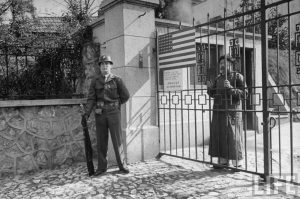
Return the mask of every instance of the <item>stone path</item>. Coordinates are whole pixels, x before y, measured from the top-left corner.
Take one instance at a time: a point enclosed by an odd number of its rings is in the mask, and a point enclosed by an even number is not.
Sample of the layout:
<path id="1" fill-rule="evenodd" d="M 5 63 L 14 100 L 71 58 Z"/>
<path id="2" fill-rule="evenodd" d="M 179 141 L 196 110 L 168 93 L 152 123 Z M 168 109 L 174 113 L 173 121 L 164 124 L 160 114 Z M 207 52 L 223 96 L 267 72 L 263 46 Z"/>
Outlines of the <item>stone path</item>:
<path id="1" fill-rule="evenodd" d="M 73 199 L 86 198 L 101 199 L 99 198 L 112 199 L 112 198 L 121 199 L 133 198 L 140 199 L 146 198 L 152 199 L 161 198 L 165 199 L 180 198 L 192 199 L 201 198 L 218 198 L 222 199 L 227 198 L 300 198 L 300 186 L 297 186 L 284 183 L 276 183 L 271 185 L 260 182 L 258 176 L 242 172 L 235 172 L 228 170 L 214 170 L 208 165 L 200 163 L 167 156 L 163 156 L 158 160 L 152 160 L 129 165 L 130 174 L 120 174 L 116 168 L 109 168 L 106 175 L 95 177 L 87 177 L 86 163 L 77 163 L 70 166 L 65 165 L 54 170 L 43 170 L 36 173 L 13 177 L 7 177 L 0 180 L 0 199 L 12 198 L 33 199 L 41 198 L 45 199 L 50 198 L 68 198 Z"/>

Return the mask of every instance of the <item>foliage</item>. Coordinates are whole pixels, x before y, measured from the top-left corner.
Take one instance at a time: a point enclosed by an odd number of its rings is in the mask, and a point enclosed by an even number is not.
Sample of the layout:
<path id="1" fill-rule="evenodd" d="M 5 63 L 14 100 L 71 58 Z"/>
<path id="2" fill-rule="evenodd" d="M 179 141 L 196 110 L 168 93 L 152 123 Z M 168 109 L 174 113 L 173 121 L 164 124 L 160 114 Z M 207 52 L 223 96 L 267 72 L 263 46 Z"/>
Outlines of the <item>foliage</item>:
<path id="1" fill-rule="evenodd" d="M 86 1 L 78 0 L 64 0 L 68 7 L 68 11 L 63 14 L 64 19 L 69 23 L 71 27 L 82 26 L 86 26 L 90 20 L 92 15 L 94 14 L 95 7 L 94 6 L 95 0 L 84 0 Z"/>
<path id="2" fill-rule="evenodd" d="M 278 8 L 276 7 L 271 7 L 271 8 L 267 10 L 267 19 L 269 19 L 268 26 L 268 33 L 271 37 L 268 44 L 269 48 L 277 48 L 277 43 L 279 47 L 279 49 L 284 50 L 288 48 L 289 44 L 288 31 L 287 18 L 285 17 L 281 17 L 282 15 L 278 12 Z M 232 13 L 237 14 L 242 13 L 249 10 L 260 8 L 261 2 L 260 0 L 255 1 L 251 0 L 241 0 L 239 7 L 240 8 L 236 10 Z M 254 23 L 259 23 L 261 20 L 260 12 L 256 12 L 255 11 L 254 16 L 248 16 L 248 20 L 245 20 L 245 25 L 250 25 Z M 240 18 L 234 23 L 238 27 L 242 27 L 243 25 L 243 20 L 244 19 Z M 256 25 L 258 26 L 255 26 L 255 32 L 257 33 L 261 33 L 261 29 L 260 25 Z M 253 33 L 253 28 L 252 27 L 248 29 L 246 30 Z"/>
<path id="3" fill-rule="evenodd" d="M 34 14 L 33 0 L 8 0 L 0 4 L 0 16 L 4 16 L 4 14 L 10 12 L 11 19 L 7 25 L 0 19 L 0 30 L 2 34 L 0 36 L 0 78 L 0 98 L 9 99 L 32 99 L 51 98 L 57 96 L 65 98 L 74 96 L 78 82 L 83 78 L 84 70 L 81 60 L 81 54 L 82 44 L 87 40 L 91 39 L 91 30 L 87 25 L 90 19 L 89 11 L 88 7 L 79 7 L 78 1 L 64 0 L 70 3 L 69 10 L 63 15 L 61 28 L 55 32 L 36 32 L 35 27 L 39 26 L 39 18 L 36 18 Z M 93 2 L 85 1 L 89 5 Z"/>
<path id="4" fill-rule="evenodd" d="M 1 34 L 0 39 L 10 40 L 14 41 L 21 37 L 26 37 L 28 34 L 28 30 L 30 29 L 29 20 L 34 19 L 35 17 L 35 9 L 33 5 L 33 0 L 6 0 L 5 2 L 0 4 L 0 16 L 3 16 L 2 17 L 6 14 L 10 14 L 11 16 L 9 27 L 7 30 L 9 34 L 2 35 Z M 7 29 L 3 27 L 4 23 L 1 23 L 1 24 L 0 30 Z M 0 21 L 1 22 L 3 22 L 3 20 Z"/>

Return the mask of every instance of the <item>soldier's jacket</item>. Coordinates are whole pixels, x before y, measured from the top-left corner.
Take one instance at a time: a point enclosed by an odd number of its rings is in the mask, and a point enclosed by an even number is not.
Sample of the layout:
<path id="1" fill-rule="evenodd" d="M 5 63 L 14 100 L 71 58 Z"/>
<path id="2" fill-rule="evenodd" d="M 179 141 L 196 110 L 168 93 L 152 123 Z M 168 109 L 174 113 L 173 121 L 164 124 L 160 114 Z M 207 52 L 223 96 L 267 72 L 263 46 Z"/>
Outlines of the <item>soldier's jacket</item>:
<path id="1" fill-rule="evenodd" d="M 92 79 L 89 90 L 88 95 L 86 109 L 86 114 L 89 116 L 92 110 L 95 105 L 99 106 L 99 102 L 106 104 L 110 104 L 117 103 L 122 104 L 126 102 L 129 98 L 130 96 L 128 90 L 120 77 L 119 77 L 115 75 L 111 74 L 106 82 L 105 81 L 104 77 L 101 75 L 96 76 Z"/>

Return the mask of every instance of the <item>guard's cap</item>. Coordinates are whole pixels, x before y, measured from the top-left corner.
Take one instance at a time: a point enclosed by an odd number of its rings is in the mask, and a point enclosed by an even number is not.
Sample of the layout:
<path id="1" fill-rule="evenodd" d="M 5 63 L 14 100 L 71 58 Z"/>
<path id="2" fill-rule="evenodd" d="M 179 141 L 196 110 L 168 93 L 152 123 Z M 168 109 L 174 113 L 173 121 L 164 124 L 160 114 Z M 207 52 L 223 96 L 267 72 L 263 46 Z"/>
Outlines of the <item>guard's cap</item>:
<path id="1" fill-rule="evenodd" d="M 99 64 L 105 62 L 111 62 L 109 63 L 113 64 L 111 57 L 107 55 L 102 55 L 99 60 Z"/>

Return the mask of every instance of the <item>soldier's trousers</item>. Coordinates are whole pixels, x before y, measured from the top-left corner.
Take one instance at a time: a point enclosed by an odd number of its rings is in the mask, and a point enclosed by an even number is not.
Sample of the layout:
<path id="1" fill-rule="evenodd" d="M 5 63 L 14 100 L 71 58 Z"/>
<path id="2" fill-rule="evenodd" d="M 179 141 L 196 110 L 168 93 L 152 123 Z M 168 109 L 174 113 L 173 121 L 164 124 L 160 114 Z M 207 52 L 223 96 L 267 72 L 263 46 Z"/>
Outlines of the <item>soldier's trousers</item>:
<path id="1" fill-rule="evenodd" d="M 107 161 L 108 141 L 109 132 L 110 132 L 114 150 L 117 162 L 120 169 L 124 168 L 123 167 L 123 164 L 125 164 L 125 159 L 122 140 L 121 121 L 121 114 L 120 112 L 117 108 L 116 110 L 108 111 L 103 110 L 102 114 L 96 114 L 96 132 L 97 142 L 98 164 L 98 169 L 96 170 L 100 170 L 102 171 L 107 169 Z"/>

